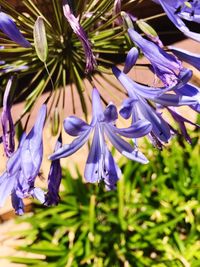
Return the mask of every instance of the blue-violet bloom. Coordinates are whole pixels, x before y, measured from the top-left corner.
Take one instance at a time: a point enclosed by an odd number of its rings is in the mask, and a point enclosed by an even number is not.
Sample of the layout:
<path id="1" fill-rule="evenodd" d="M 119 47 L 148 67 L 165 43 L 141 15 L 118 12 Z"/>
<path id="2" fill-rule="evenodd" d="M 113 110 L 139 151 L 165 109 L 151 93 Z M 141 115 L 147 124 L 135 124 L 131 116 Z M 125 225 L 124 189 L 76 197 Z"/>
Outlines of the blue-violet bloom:
<path id="1" fill-rule="evenodd" d="M 40 202 L 45 203 L 45 196 L 43 191 L 39 188 L 35 188 L 35 180 L 39 172 L 40 167 L 42 162 L 43 153 L 43 149 L 42 134 L 45 120 L 46 116 L 46 105 L 43 105 L 40 110 L 35 124 L 27 136 L 25 133 L 23 134 L 19 144 L 18 148 L 7 161 L 6 171 L 0 176 L 0 206 L 4 206 L 3 205 L 7 197 L 11 194 L 13 207 L 16 213 L 20 215 L 23 214 L 23 203 L 22 199 L 31 196 L 37 198 Z"/>
<path id="2" fill-rule="evenodd" d="M 166 86 L 168 86 L 175 85 L 179 79 L 180 79 L 179 74 L 183 67 L 180 61 L 174 56 L 166 52 L 156 44 L 144 38 L 138 33 L 133 29 L 128 29 L 128 32 L 131 39 L 142 51 L 144 55 L 150 62 L 152 66 L 154 72 Z"/>
<path id="3" fill-rule="evenodd" d="M 190 96 L 180 95 L 165 93 L 166 91 L 161 88 L 154 88 L 141 85 L 135 82 L 131 79 L 124 73 L 117 68 L 118 67 L 113 67 L 113 72 L 116 77 L 127 91 L 129 98 L 124 101 L 121 108 L 120 113 L 123 118 L 128 119 L 131 115 L 133 123 L 134 123 L 141 119 L 145 119 L 149 121 L 152 125 L 151 139 L 153 138 L 156 142 L 161 144 L 162 142 L 167 143 L 171 136 L 170 126 L 162 117 L 156 110 L 156 103 L 165 106 L 172 106 L 176 107 L 184 105 L 192 105 L 197 103 L 196 99 Z M 177 90 L 179 90 L 179 86 L 177 86 Z M 180 86 L 182 88 L 182 82 Z"/>
<path id="4" fill-rule="evenodd" d="M 92 105 L 93 115 L 91 123 L 89 124 L 74 116 L 70 116 L 64 120 L 64 128 L 67 133 L 72 136 L 77 136 L 71 144 L 64 145 L 50 156 L 50 160 L 55 160 L 60 158 L 67 157 L 74 153 L 84 145 L 88 140 L 90 135 L 94 129 L 93 139 L 90 151 L 87 160 L 84 175 L 87 181 L 91 183 L 102 181 L 104 182 L 108 190 L 114 189 L 116 183 L 120 176 L 120 170 L 116 164 L 110 151 L 108 150 L 105 139 L 105 135 L 106 135 L 114 147 L 123 155 L 130 159 L 145 164 L 149 162 L 146 158 L 136 147 L 132 147 L 130 144 L 120 137 L 120 135 L 129 138 L 136 138 L 141 137 L 147 134 L 151 131 L 151 124 L 145 120 L 140 120 L 135 123 L 129 128 L 122 128 L 120 129 L 115 126 L 115 122 L 118 117 L 116 106 L 111 103 L 107 106 L 105 110 L 103 111 L 99 94 L 97 89 L 93 89 L 92 98 Z"/>

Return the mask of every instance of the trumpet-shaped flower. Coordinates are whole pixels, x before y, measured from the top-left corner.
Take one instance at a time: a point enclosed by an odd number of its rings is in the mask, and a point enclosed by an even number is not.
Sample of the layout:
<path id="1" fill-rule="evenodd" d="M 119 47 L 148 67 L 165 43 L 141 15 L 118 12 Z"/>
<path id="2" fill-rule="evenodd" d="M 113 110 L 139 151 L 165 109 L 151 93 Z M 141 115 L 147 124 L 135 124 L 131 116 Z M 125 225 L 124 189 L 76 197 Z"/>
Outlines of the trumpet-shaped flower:
<path id="1" fill-rule="evenodd" d="M 156 138 L 158 143 L 162 142 L 167 143 L 171 136 L 170 126 L 162 117 L 156 110 L 156 105 L 159 104 L 165 107 L 172 106 L 176 107 L 184 105 L 194 105 L 198 103 L 197 98 L 181 94 L 173 94 L 165 93 L 166 91 L 161 88 L 153 88 L 138 84 L 131 79 L 124 73 L 120 71 L 117 67 L 113 67 L 113 72 L 116 77 L 128 92 L 129 98 L 124 101 L 121 108 L 120 113 L 126 120 L 132 115 L 133 122 L 135 122 L 139 119 L 145 119 L 150 122 L 152 126 L 152 130 L 151 137 Z M 177 87 L 174 87 L 174 91 L 176 90 L 178 91 L 182 86 L 182 82 L 181 85 L 177 85 Z M 187 79 L 184 80 L 187 82 Z M 163 93 L 160 92 L 163 90 Z M 188 76 L 187 74 L 184 76 Z"/>
<path id="2" fill-rule="evenodd" d="M 129 128 L 117 128 L 114 124 L 118 116 L 116 108 L 111 102 L 103 112 L 99 94 L 97 89 L 93 89 L 92 98 L 93 117 L 90 125 L 75 116 L 70 116 L 64 120 L 64 129 L 69 135 L 78 137 L 70 144 L 63 145 L 63 147 L 55 151 L 50 157 L 51 160 L 55 160 L 60 158 L 67 157 L 74 153 L 86 143 L 92 131 L 94 130 L 93 140 L 86 164 L 84 175 L 87 181 L 91 183 L 98 182 L 102 180 L 105 184 L 107 189 L 113 189 L 120 175 L 120 171 L 107 147 L 105 137 L 106 135 L 114 147 L 123 155 L 132 160 L 134 160 L 144 164 L 149 162 L 143 154 L 120 137 L 120 135 L 129 138 L 137 138 L 148 134 L 151 130 L 151 124 L 145 120 L 140 120 L 135 123 Z"/>
<path id="3" fill-rule="evenodd" d="M 161 80 L 166 86 L 175 85 L 180 78 L 179 76 L 180 72 L 183 68 L 183 67 L 180 61 L 178 61 L 176 57 L 164 51 L 164 50 L 154 43 L 144 38 L 138 33 L 133 29 L 128 29 L 128 32 L 131 39 L 142 51 L 144 55 L 151 63 L 154 72 Z"/>
<path id="4" fill-rule="evenodd" d="M 3 206 L 5 199 L 11 194 L 13 206 L 17 214 L 21 215 L 23 212 L 23 203 L 22 199 L 31 196 L 38 198 L 42 203 L 45 201 L 43 192 L 40 188 L 35 188 L 34 184 L 40 168 L 42 160 L 43 154 L 43 150 L 42 133 L 46 116 L 46 105 L 43 105 L 40 111 L 37 119 L 35 124 L 32 129 L 27 136 L 24 133 L 20 141 L 18 149 L 16 150 L 8 160 L 6 170 L 0 177 L 0 206 Z"/>
<path id="5" fill-rule="evenodd" d="M 4 147 L 4 151 L 5 151 L 7 157 L 10 157 L 14 151 L 15 147 L 14 137 L 15 133 L 14 126 L 11 114 L 11 105 L 9 99 L 9 95 L 12 84 L 13 78 L 12 76 L 8 81 L 4 94 L 3 103 L 3 108 L 1 116 L 1 121 L 3 133 L 2 139 Z"/>
<path id="6" fill-rule="evenodd" d="M 190 1 L 180 0 L 176 1 L 172 0 L 152 0 L 155 2 L 161 5 L 164 10 L 169 18 L 176 27 L 181 31 L 188 37 L 200 42 L 200 34 L 192 31 L 188 28 L 182 19 L 182 18 L 191 21 L 198 22 L 199 24 L 200 20 L 199 18 L 200 16 L 200 5 L 199 1 Z M 186 1 L 190 5 L 186 6 Z"/>
<path id="7" fill-rule="evenodd" d="M 0 12 L 0 30 L 5 34 L 12 40 L 22 46 L 26 48 L 32 47 L 31 46 L 31 44 L 26 40 L 17 27 L 15 23 L 12 18 L 5 13 L 4 12 Z"/>

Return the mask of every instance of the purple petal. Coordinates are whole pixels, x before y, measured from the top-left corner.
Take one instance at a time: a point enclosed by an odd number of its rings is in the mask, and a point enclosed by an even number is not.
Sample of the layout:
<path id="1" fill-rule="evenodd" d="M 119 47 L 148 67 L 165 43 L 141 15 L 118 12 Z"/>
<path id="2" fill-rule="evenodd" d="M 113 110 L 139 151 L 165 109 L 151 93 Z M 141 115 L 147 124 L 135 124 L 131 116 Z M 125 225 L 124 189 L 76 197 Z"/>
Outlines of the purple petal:
<path id="1" fill-rule="evenodd" d="M 113 7 L 114 15 L 120 14 L 121 10 L 121 1 L 123 0 L 115 0 L 114 3 Z M 123 23 L 123 21 L 121 17 L 118 17 L 117 20 L 117 22 L 119 25 Z"/>
<path id="2" fill-rule="evenodd" d="M 16 25 L 10 16 L 9 16 L 3 12 L 0 12 L 0 30 L 6 34 L 10 39 L 22 46 L 26 48 L 30 48 L 31 46 L 31 45 L 23 36 L 18 29 Z"/>
<path id="3" fill-rule="evenodd" d="M 200 128 L 200 126 L 196 124 L 185 118 L 176 112 L 175 110 L 171 109 L 168 108 L 168 110 L 174 119 L 179 125 L 181 132 L 183 135 L 186 141 L 188 141 L 191 145 L 191 139 L 187 131 L 187 129 L 185 125 L 185 123 L 188 123 L 197 127 Z"/>
<path id="4" fill-rule="evenodd" d="M 122 106 L 119 112 L 121 116 L 125 119 L 129 119 L 132 114 L 132 111 L 134 102 L 139 101 L 136 99 L 132 98 L 128 98 L 123 101 Z"/>
<path id="5" fill-rule="evenodd" d="M 95 127 L 95 130 L 92 143 L 89 154 L 87 160 L 84 173 L 84 177 L 85 177 L 87 182 L 94 183 L 101 180 L 102 174 L 103 161 L 102 157 L 103 149 L 100 143 L 100 139 L 102 139 L 102 136 L 100 136 L 98 127 Z"/>
<path id="6" fill-rule="evenodd" d="M 90 127 L 87 123 L 75 116 L 70 116 L 64 120 L 63 124 L 65 131 L 65 132 L 72 136 L 78 136 L 84 132 L 85 131 L 89 129 Z"/>
<path id="7" fill-rule="evenodd" d="M 187 84 L 180 88 L 175 90 L 175 92 L 179 95 L 183 95 L 191 97 L 193 97 L 197 100 L 200 101 L 200 89 L 197 87 L 193 85 L 188 83 L 189 84 Z"/>
<path id="8" fill-rule="evenodd" d="M 16 180 L 15 191 L 18 197 L 22 199 L 25 198 L 29 197 L 30 195 L 30 189 L 31 187 L 31 190 L 33 185 L 28 184 L 28 180 L 26 179 L 25 178 L 22 170 L 20 170 L 15 174 L 16 176 Z"/>
<path id="9" fill-rule="evenodd" d="M 200 104 L 196 104 L 189 107 L 191 108 L 197 112 L 200 113 Z"/>
<path id="10" fill-rule="evenodd" d="M 148 161 L 144 155 L 139 151 L 135 149 L 128 143 L 116 134 L 106 125 L 105 127 L 105 131 L 108 137 L 112 144 L 121 154 L 130 159 L 141 163 L 143 164 L 147 164 L 148 162 Z"/>
<path id="11" fill-rule="evenodd" d="M 148 59 L 151 63 L 155 72 L 156 75 L 162 80 L 165 85 L 170 86 L 174 84 L 174 83 L 177 79 L 176 73 L 180 71 L 182 68 L 181 62 L 177 60 L 178 59 L 174 56 L 166 52 L 161 48 L 154 43 L 144 38 L 133 29 L 128 29 L 128 32 L 130 37 L 135 44 L 141 49 L 143 53 Z"/>
<path id="12" fill-rule="evenodd" d="M 197 102 L 197 100 L 192 97 L 184 96 L 169 94 L 163 94 L 162 96 L 155 98 L 154 99 L 155 102 L 160 104 L 164 106 L 178 106 L 189 105 L 196 104 Z"/>
<path id="13" fill-rule="evenodd" d="M 1 120 L 3 133 L 2 140 L 3 140 L 4 150 L 8 158 L 9 157 L 10 157 L 14 151 L 15 147 L 15 140 L 14 142 L 15 131 L 13 122 L 11 114 L 11 104 L 9 100 L 9 96 L 11 87 L 13 82 L 13 77 L 11 77 L 8 81 L 4 94 L 3 103 L 3 108 L 1 116 Z"/>
<path id="14" fill-rule="evenodd" d="M 15 210 L 15 213 L 20 216 L 24 214 L 24 204 L 22 199 L 18 197 L 15 191 L 16 190 L 14 190 L 11 195 L 11 199 L 12 205 Z"/>
<path id="15" fill-rule="evenodd" d="M 133 90 L 134 92 L 134 93 L 148 99 L 153 99 L 153 98 L 163 94 L 166 90 L 167 89 L 150 87 L 139 84 L 135 82 L 131 79 L 124 73 L 120 71 L 117 67 L 114 66 L 112 69 L 113 73 L 120 82 L 124 87 L 127 91 L 130 97 L 134 96 L 133 95 Z"/>
<path id="16" fill-rule="evenodd" d="M 128 138 L 138 138 L 144 136 L 149 133 L 152 129 L 152 126 L 150 122 L 146 120 L 139 120 L 131 125 L 130 127 L 126 128 L 122 128 L 120 129 L 116 127 L 111 125 L 109 126 L 112 130 L 113 131 L 118 134 Z"/>
<path id="17" fill-rule="evenodd" d="M 103 178 L 105 185 L 106 189 L 109 190 L 113 190 L 116 188 L 116 184 L 119 179 L 121 175 L 121 171 L 120 169 L 115 162 L 112 155 L 106 146 L 105 145 L 104 163 L 103 174 Z"/>
<path id="18" fill-rule="evenodd" d="M 104 115 L 104 122 L 108 123 L 116 121 L 118 117 L 117 109 L 115 105 L 111 103 L 105 108 Z"/>
<path id="19" fill-rule="evenodd" d="M 103 109 L 101 102 L 100 96 L 98 91 L 95 87 L 92 92 L 92 109 L 93 117 L 99 119 L 97 120 L 102 121 L 104 120 Z"/>
<path id="20" fill-rule="evenodd" d="M 169 46 L 169 48 L 177 57 L 183 61 L 184 61 L 195 67 L 196 69 L 200 70 L 200 55 L 198 54 L 192 53 L 186 50 L 185 50 L 178 48 L 172 47 L 174 46 Z"/>
<path id="21" fill-rule="evenodd" d="M 95 57 L 93 54 L 90 42 L 89 41 L 85 31 L 84 30 L 81 26 L 79 20 L 79 18 L 76 18 L 73 14 L 71 10 L 68 2 L 70 1 L 68 0 L 63 0 L 63 9 L 64 15 L 69 23 L 72 29 L 77 36 L 81 42 L 85 53 L 86 61 L 86 73 L 93 71 L 95 69 L 96 63 Z"/>
<path id="22" fill-rule="evenodd" d="M 188 27 L 187 27 L 183 21 L 176 13 L 177 3 L 176 1 L 168 0 L 157 0 L 156 2 L 160 4 L 163 8 L 169 18 L 179 30 L 183 32 L 184 34 L 190 38 L 191 38 L 199 42 L 200 40 L 200 34 L 190 31 Z"/>
<path id="23" fill-rule="evenodd" d="M 165 121 L 160 115 L 156 113 L 156 111 L 143 100 L 141 98 L 141 100 L 137 102 L 137 105 L 141 114 L 143 114 L 140 116 L 142 116 L 150 122 L 151 122 L 152 126 L 152 131 L 158 139 L 166 143 L 167 143 L 171 136 L 169 126 Z"/>
<path id="24" fill-rule="evenodd" d="M 0 206 L 1 208 L 4 204 L 7 198 L 11 193 L 14 187 L 16 179 L 14 174 L 13 176 L 7 176 L 7 178 L 3 180 L 3 181 L 0 185 Z"/>
<path id="25" fill-rule="evenodd" d="M 178 78 L 179 76 L 179 79 L 177 83 L 174 87 L 171 88 L 174 90 L 179 89 L 185 85 L 192 77 L 193 73 L 192 70 L 185 68 L 183 68 L 180 72 Z"/>
<path id="26" fill-rule="evenodd" d="M 135 64 L 139 56 L 139 52 L 137 48 L 133 47 L 134 48 L 131 48 L 126 57 L 125 64 L 123 71 L 126 75 L 128 73 Z"/>
<path id="27" fill-rule="evenodd" d="M 48 178 L 48 192 L 45 198 L 45 205 L 49 206 L 53 205 L 57 205 L 60 199 L 59 194 L 59 189 L 61 181 L 62 176 L 62 172 L 60 162 L 60 160 L 53 160 L 51 164 L 49 173 Z M 57 141 L 55 148 L 55 151 L 62 147 L 62 141 L 61 136 L 60 136 Z"/>
<path id="28" fill-rule="evenodd" d="M 32 197 L 38 200 L 43 204 L 45 203 L 45 196 L 44 191 L 40 188 L 36 188 L 38 187 L 34 188 L 31 192 Z"/>
<path id="29" fill-rule="evenodd" d="M 42 105 L 41 109 L 40 110 L 35 124 L 30 132 L 25 139 L 21 148 L 21 154 L 20 152 L 21 160 L 21 166 L 25 177 L 30 183 L 34 183 L 34 181 L 39 172 L 40 167 L 42 162 L 43 154 L 43 144 L 42 137 L 43 129 L 45 121 L 47 109 L 46 105 Z"/>
<path id="30" fill-rule="evenodd" d="M 9 174 L 5 171 L 0 177 L 0 185 L 7 179 L 8 175 Z"/>
<path id="31" fill-rule="evenodd" d="M 74 139 L 72 143 L 70 144 L 63 145 L 62 147 L 52 154 L 49 158 L 51 160 L 55 160 L 61 158 L 67 157 L 74 153 L 82 147 L 87 141 L 91 132 L 92 128 L 84 132 L 78 138 Z"/>
<path id="32" fill-rule="evenodd" d="M 24 132 L 19 143 L 18 149 L 16 150 L 8 160 L 6 165 L 7 173 L 8 171 L 9 175 L 13 175 L 14 174 L 19 170 L 21 166 L 21 162 L 20 158 L 21 148 L 26 137 L 26 135 Z"/>

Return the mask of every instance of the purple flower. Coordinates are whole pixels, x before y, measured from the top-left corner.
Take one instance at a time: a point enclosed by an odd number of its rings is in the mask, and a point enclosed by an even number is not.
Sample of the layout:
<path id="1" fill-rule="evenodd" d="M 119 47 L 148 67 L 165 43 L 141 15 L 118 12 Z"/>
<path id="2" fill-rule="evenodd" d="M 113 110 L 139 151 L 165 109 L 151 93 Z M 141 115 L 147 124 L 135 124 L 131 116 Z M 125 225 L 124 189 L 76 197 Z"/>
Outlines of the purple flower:
<path id="1" fill-rule="evenodd" d="M 99 94 L 97 90 L 93 88 L 92 98 L 93 116 L 90 125 L 75 116 L 71 116 L 64 120 L 64 129 L 69 135 L 78 137 L 70 144 L 64 145 L 50 156 L 50 160 L 55 160 L 60 158 L 67 157 L 74 153 L 79 149 L 87 142 L 92 131 L 94 130 L 93 140 L 87 160 L 84 174 L 87 181 L 91 183 L 98 182 L 102 180 L 105 184 L 107 189 L 113 189 L 120 175 L 120 171 L 106 145 L 105 136 L 106 135 L 114 147 L 123 155 L 132 160 L 134 160 L 144 164 L 148 162 L 144 155 L 120 137 L 120 135 L 129 138 L 137 138 L 145 135 L 151 131 L 151 124 L 145 120 L 140 120 L 135 123 L 129 128 L 117 128 L 114 124 L 118 116 L 116 108 L 111 102 L 103 112 Z"/>
<path id="2" fill-rule="evenodd" d="M 11 193 L 12 199 L 12 203 L 15 210 L 17 214 L 21 215 L 23 212 L 23 206 L 22 199 L 31 196 L 38 198 L 42 203 L 45 201 L 44 194 L 42 190 L 34 187 L 35 180 L 39 172 L 42 161 L 43 154 L 42 133 L 46 116 L 46 105 L 43 105 L 40 110 L 38 117 L 35 124 L 30 132 L 27 136 L 24 133 L 20 141 L 18 149 L 16 150 L 8 160 L 6 170 L 0 177 L 0 206 L 3 206 L 5 200 Z"/>
<path id="3" fill-rule="evenodd" d="M 164 10 L 171 21 L 173 22 L 175 26 L 187 36 L 197 41 L 200 41 L 200 34 L 195 32 L 190 31 L 182 19 L 182 18 L 188 20 L 193 21 L 200 22 L 199 18 L 200 12 L 200 5 L 199 1 L 190 1 L 180 0 L 176 1 L 172 0 L 152 0 L 155 2 L 161 5 Z M 191 7 L 187 7 L 185 4 L 186 1 L 190 6 Z"/>
<path id="4" fill-rule="evenodd" d="M 169 46 L 169 48 L 179 59 L 188 63 L 193 66 L 197 69 L 200 70 L 200 55 L 195 53 L 189 52 L 189 51 L 178 48 L 172 47 L 174 46 Z"/>
<path id="5" fill-rule="evenodd" d="M 62 172 L 59 158 L 55 160 L 53 160 L 51 164 L 48 179 L 48 191 L 45 198 L 45 205 L 49 206 L 53 205 L 57 205 L 60 199 L 59 194 L 58 194 L 62 176 Z M 54 152 L 55 151 L 62 147 L 62 141 L 61 136 L 60 136 L 57 141 Z"/>
<path id="6" fill-rule="evenodd" d="M 141 119 L 145 119 L 149 121 L 152 125 L 151 139 L 157 139 L 156 141 L 157 143 L 168 142 L 171 136 L 170 127 L 169 125 L 156 110 L 156 105 L 160 104 L 165 107 L 172 106 L 178 107 L 184 105 L 195 105 L 198 101 L 194 97 L 183 95 L 165 93 L 166 90 L 159 88 L 153 88 L 138 84 L 132 80 L 125 74 L 115 67 L 113 67 L 113 72 L 116 77 L 128 92 L 129 98 L 124 101 L 121 108 L 120 112 L 121 116 L 127 119 L 132 115 L 133 122 L 136 122 Z M 183 85 L 181 82 L 181 85 L 177 85 L 177 87 L 172 88 L 178 91 Z M 189 81 L 185 78 L 185 82 Z M 188 76 L 186 72 L 185 76 Z"/>
<path id="7" fill-rule="evenodd" d="M 5 34 L 12 40 L 22 46 L 26 48 L 30 48 L 31 46 L 31 45 L 23 36 L 17 27 L 15 23 L 12 18 L 3 12 L 0 12 L 0 30 Z"/>
<path id="8" fill-rule="evenodd" d="M 164 51 L 164 50 L 154 43 L 144 38 L 133 29 L 128 29 L 128 32 L 131 39 L 142 51 L 144 55 L 151 63 L 154 73 L 160 78 L 163 83 L 167 86 L 175 85 L 180 78 L 179 75 L 180 72 L 183 68 L 180 61 L 178 61 L 176 57 Z"/>
<path id="9" fill-rule="evenodd" d="M 81 42 L 83 46 L 85 52 L 86 62 L 86 73 L 93 71 L 96 65 L 96 61 L 91 48 L 91 45 L 86 34 L 86 33 L 79 23 L 79 19 L 75 17 L 70 8 L 69 1 L 67 0 L 63 0 L 63 8 L 64 14 L 72 29 L 77 36 Z"/>
<path id="10" fill-rule="evenodd" d="M 15 131 L 13 122 L 11 114 L 11 104 L 9 100 L 9 95 L 13 80 L 13 77 L 11 77 L 8 81 L 4 94 L 3 101 L 3 108 L 1 116 L 1 120 L 3 133 L 2 139 L 4 147 L 4 151 L 5 151 L 7 157 L 10 157 L 14 151 L 15 147 L 15 140 L 14 142 Z"/>

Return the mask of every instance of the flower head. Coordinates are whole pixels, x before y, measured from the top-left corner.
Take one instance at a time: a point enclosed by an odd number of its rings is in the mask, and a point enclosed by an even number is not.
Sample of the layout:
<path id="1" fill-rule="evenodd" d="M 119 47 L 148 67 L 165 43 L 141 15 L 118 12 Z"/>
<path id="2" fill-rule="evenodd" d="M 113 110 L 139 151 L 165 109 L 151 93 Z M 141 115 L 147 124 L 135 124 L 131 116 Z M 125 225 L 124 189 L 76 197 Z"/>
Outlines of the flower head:
<path id="1" fill-rule="evenodd" d="M 44 194 L 42 190 L 34 187 L 35 180 L 39 172 L 40 167 L 42 162 L 43 153 L 42 136 L 42 132 L 46 116 L 46 105 L 43 105 L 40 110 L 38 117 L 35 124 L 32 129 L 28 135 L 24 134 L 23 135 L 20 141 L 18 148 L 12 155 L 8 160 L 6 170 L 0 177 L 0 206 L 3 206 L 4 202 L 8 196 L 8 195 L 12 194 L 12 203 L 15 210 L 17 214 L 21 215 L 23 212 L 23 206 L 22 199 L 31 196 L 38 198 L 42 202 L 44 202 Z"/>
<path id="2" fill-rule="evenodd" d="M 93 140 L 86 164 L 84 175 L 87 181 L 92 183 L 101 181 L 104 181 L 107 189 L 113 189 L 120 175 L 120 171 L 107 147 L 105 137 L 106 135 L 114 147 L 123 155 L 130 159 L 143 163 L 147 163 L 148 161 L 143 154 L 120 137 L 120 135 L 129 138 L 137 138 L 145 135 L 151 131 L 151 124 L 145 120 L 141 120 L 134 124 L 128 128 L 122 128 L 120 129 L 115 126 L 115 122 L 118 116 L 116 108 L 111 102 L 103 112 L 99 94 L 97 89 L 93 89 L 92 98 L 93 115 L 91 123 L 89 124 L 74 116 L 70 116 L 64 120 L 64 128 L 67 133 L 73 136 L 77 136 L 71 144 L 65 145 L 50 156 L 50 160 L 55 160 L 60 158 L 69 156 L 74 153 L 86 143 L 92 131 L 94 130 Z"/>
<path id="3" fill-rule="evenodd" d="M 162 88 L 153 88 L 138 84 L 131 79 L 124 73 L 120 71 L 117 67 L 113 67 L 113 72 L 116 77 L 128 92 L 129 98 L 124 101 L 121 109 L 120 114 L 126 119 L 132 116 L 133 123 L 141 119 L 145 119 L 149 121 L 152 126 L 151 139 L 157 139 L 156 143 L 168 142 L 171 136 L 170 126 L 162 117 L 156 110 L 156 105 L 159 104 L 165 107 L 172 106 L 176 107 L 184 105 L 193 105 L 198 102 L 196 98 L 189 96 L 181 94 L 172 94 L 166 93 L 166 90 Z M 174 92 L 179 91 L 183 84 L 181 83 L 173 88 Z M 183 81 L 187 82 L 190 75 L 186 72 L 183 77 Z"/>

